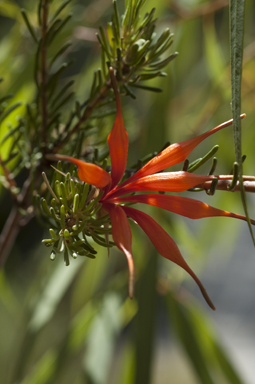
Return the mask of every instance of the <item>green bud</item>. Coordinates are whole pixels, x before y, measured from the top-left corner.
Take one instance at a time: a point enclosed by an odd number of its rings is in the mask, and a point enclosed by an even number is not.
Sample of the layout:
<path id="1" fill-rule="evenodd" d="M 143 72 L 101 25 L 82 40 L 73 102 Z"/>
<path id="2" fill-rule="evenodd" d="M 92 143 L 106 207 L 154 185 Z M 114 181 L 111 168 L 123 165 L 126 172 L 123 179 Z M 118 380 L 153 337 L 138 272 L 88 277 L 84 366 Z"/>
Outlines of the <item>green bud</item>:
<path id="1" fill-rule="evenodd" d="M 76 214 L 79 207 L 79 194 L 75 194 L 73 202 L 73 213 Z"/>
<path id="2" fill-rule="evenodd" d="M 65 207 L 63 204 L 60 209 L 60 214 L 61 224 L 62 228 L 65 228 L 65 216 L 66 214 Z"/>
<path id="3" fill-rule="evenodd" d="M 43 209 L 43 210 L 47 216 L 51 216 L 51 213 L 47 203 L 45 199 L 43 197 L 41 200 L 41 205 Z"/>
<path id="4" fill-rule="evenodd" d="M 67 201 L 66 185 L 66 181 L 65 183 L 61 182 L 60 185 L 61 193 L 63 202 L 66 207 L 68 206 Z"/>
<path id="5" fill-rule="evenodd" d="M 59 236 L 57 235 L 56 235 L 55 231 L 51 228 L 50 227 L 49 231 L 52 238 L 52 239 L 56 241 L 59 240 Z"/>
<path id="6" fill-rule="evenodd" d="M 64 231 L 64 238 L 67 240 L 69 240 L 69 235 L 70 235 L 68 230 L 66 228 Z"/>

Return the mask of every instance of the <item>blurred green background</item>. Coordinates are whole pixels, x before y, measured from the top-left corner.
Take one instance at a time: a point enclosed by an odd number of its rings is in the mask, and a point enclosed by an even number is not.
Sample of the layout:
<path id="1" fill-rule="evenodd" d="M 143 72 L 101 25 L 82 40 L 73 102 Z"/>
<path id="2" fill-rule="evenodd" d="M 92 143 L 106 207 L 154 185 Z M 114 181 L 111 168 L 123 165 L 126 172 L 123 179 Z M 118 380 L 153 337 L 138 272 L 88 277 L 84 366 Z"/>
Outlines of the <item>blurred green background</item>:
<path id="1" fill-rule="evenodd" d="M 201 278 L 217 309 L 215 314 L 206 306 L 195 283 L 181 269 L 160 257 L 142 232 L 133 226 L 133 250 L 137 278 L 135 299 L 131 301 L 127 296 L 127 267 L 124 255 L 115 248 L 108 259 L 105 249 L 99 249 L 96 260 L 74 259 L 69 267 L 65 267 L 62 257 L 51 263 L 47 249 L 40 243 L 43 236 L 43 230 L 34 220 L 21 230 L 4 269 L 0 275 L 0 361 L 1 383 L 42 384 L 46 383 L 103 384 L 196 384 L 255 383 L 253 368 L 255 356 L 255 277 L 255 264 L 254 251 L 246 223 L 224 218 L 206 219 L 196 222 L 150 208 L 148 212 L 173 236 L 189 265 Z M 158 34 L 168 27 L 175 35 L 172 51 L 179 51 L 179 56 L 167 66 L 168 77 L 150 82 L 164 91 L 158 94 L 136 90 L 137 100 L 122 98 L 124 119 L 130 138 L 129 166 L 149 152 L 159 151 L 167 141 L 173 142 L 185 140 L 231 118 L 230 91 L 228 1 L 168 0 L 147 0 L 143 13 L 156 6 Z M 20 13 L 20 6 L 26 9 L 33 23 L 36 19 L 37 2 L 33 0 L 1 0 L 0 5 L 0 71 L 5 80 L 1 85 L 1 94 L 15 93 L 14 101 L 24 102 L 33 100 L 33 71 L 35 48 Z M 93 70 L 100 66 L 100 50 L 94 34 L 100 25 L 105 26 L 112 13 L 111 0 L 80 1 L 73 0 L 68 7 L 74 16 L 61 34 L 62 43 L 70 39 L 74 45 L 67 53 L 75 62 L 66 75 L 74 80 L 78 100 L 85 100 L 91 86 Z M 244 164 L 244 174 L 254 174 L 255 70 L 255 3 L 251 0 L 246 0 L 246 7 L 242 96 L 242 111 L 248 115 L 243 122 L 243 153 L 248 156 Z M 189 160 L 202 156 L 215 144 L 219 144 L 217 174 L 229 174 L 234 160 L 234 145 L 231 127 L 209 138 L 194 151 Z M 240 195 L 218 191 L 215 196 L 208 196 L 203 192 L 185 195 L 205 201 L 218 208 L 243 214 Z M 11 206 L 11 199 L 2 187 L 0 198 L 1 205 L 0 226 L 3 226 Z M 252 195 L 248 199 L 250 216 L 255 217 Z M 1 138 L 8 127 L 2 124 L 0 132 Z M 118 0 L 119 9 L 124 11 L 124 1 Z M 21 174 L 18 179 L 20 184 L 25 176 Z M 201 172 L 208 172 L 208 164 Z M 112 119 L 106 123 L 111 127 Z"/>

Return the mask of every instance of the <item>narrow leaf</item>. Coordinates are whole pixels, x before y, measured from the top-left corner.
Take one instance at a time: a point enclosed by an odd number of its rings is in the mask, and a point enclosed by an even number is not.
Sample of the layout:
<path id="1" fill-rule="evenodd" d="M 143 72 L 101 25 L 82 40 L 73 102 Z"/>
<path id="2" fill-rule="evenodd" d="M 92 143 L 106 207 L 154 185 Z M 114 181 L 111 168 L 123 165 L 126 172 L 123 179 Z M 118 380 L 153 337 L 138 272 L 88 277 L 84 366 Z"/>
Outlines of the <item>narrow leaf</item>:
<path id="1" fill-rule="evenodd" d="M 50 23 L 54 21 L 55 19 L 60 13 L 71 1 L 72 0 L 66 0 L 66 1 L 62 3 L 58 9 L 57 9 L 50 22 Z"/>
<path id="2" fill-rule="evenodd" d="M 32 26 L 33 25 L 31 25 L 26 12 L 25 9 L 21 9 L 21 13 L 28 29 L 31 35 L 37 44 L 38 44 L 38 41 L 34 30 Z"/>
<path id="3" fill-rule="evenodd" d="M 145 90 L 155 92 L 157 93 L 162 92 L 162 88 L 147 86 L 140 84 L 129 83 L 128 85 L 135 88 L 139 88 Z"/>
<path id="4" fill-rule="evenodd" d="M 60 49 L 51 60 L 50 63 L 49 67 L 53 66 L 52 65 L 58 57 L 64 53 L 72 44 L 72 42 L 68 41 L 70 42 L 68 42 L 62 47 Z"/>
<path id="5" fill-rule="evenodd" d="M 244 25 L 245 0 L 230 0 L 230 24 L 231 44 L 230 48 L 231 56 L 231 78 L 232 100 L 233 127 L 235 147 L 236 160 L 239 165 L 239 175 L 240 189 L 243 207 L 247 220 L 250 232 L 254 244 L 255 246 L 255 239 L 252 231 L 250 219 L 249 218 L 247 205 L 245 192 L 243 184 L 242 171 L 242 160 L 241 137 L 241 121 L 240 117 L 241 105 L 241 91 L 242 69 L 243 47 Z"/>
<path id="6" fill-rule="evenodd" d="M 0 123 L 11 113 L 17 108 L 21 105 L 21 102 L 18 102 L 16 103 L 7 109 L 0 117 Z"/>

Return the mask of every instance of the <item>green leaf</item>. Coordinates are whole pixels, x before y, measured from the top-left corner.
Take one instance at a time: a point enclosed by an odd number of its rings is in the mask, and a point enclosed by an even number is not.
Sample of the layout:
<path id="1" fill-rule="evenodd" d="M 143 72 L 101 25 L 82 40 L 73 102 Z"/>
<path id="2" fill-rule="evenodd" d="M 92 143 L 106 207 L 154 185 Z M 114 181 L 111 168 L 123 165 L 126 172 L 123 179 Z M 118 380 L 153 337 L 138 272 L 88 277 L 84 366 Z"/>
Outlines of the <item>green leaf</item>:
<path id="1" fill-rule="evenodd" d="M 100 34 L 96 34 L 97 37 L 108 58 L 110 60 L 112 59 L 109 45 L 107 41 L 107 40 L 104 29 L 100 26 L 99 28 Z"/>
<path id="2" fill-rule="evenodd" d="M 120 33 L 120 19 L 116 0 L 114 0 L 113 3 L 114 12 L 113 21 L 115 25 L 116 35 L 118 44 L 119 44 L 120 36 L 121 38 Z"/>
<path id="3" fill-rule="evenodd" d="M 68 63 L 63 63 L 59 69 L 51 76 L 48 82 L 47 87 L 51 93 L 51 95 L 49 97 L 54 93 L 56 84 L 57 84 L 59 78 L 62 74 L 68 67 L 72 65 L 73 62 L 72 61 Z"/>
<path id="4" fill-rule="evenodd" d="M 67 97 L 60 101 L 58 105 L 57 103 L 57 106 L 53 109 L 52 114 L 54 115 L 57 111 L 59 109 L 66 103 L 74 96 L 74 92 L 72 92 L 66 96 Z"/>
<path id="5" fill-rule="evenodd" d="M 15 137 L 13 136 L 20 128 L 20 123 L 17 127 L 10 129 L 11 130 L 7 133 L 6 134 L 0 142 L 0 145 L 3 145 L 8 139 L 9 138 L 12 136 Z"/>
<path id="6" fill-rule="evenodd" d="M 136 88 L 138 88 L 149 91 L 155 92 L 157 93 L 162 92 L 162 88 L 147 86 L 140 84 L 129 83 L 129 86 Z"/>
<path id="7" fill-rule="evenodd" d="M 136 95 L 124 84 L 123 83 L 123 87 L 125 90 L 127 95 L 134 99 L 136 99 Z"/>
<path id="8" fill-rule="evenodd" d="M 192 364 L 199 378 L 201 383 L 206 383 L 208 384 L 221 382 L 235 384 L 243 384 L 242 380 L 239 376 L 224 350 L 217 339 L 214 329 L 208 318 L 203 311 L 198 308 L 193 301 L 189 303 L 186 301 L 179 301 L 178 298 L 169 293 L 166 297 L 166 302 L 169 312 L 169 317 L 174 328 L 186 353 L 189 357 Z"/>
<path id="9" fill-rule="evenodd" d="M 110 293 L 105 295 L 97 315 L 94 320 L 90 328 L 87 344 L 87 348 L 83 363 L 85 371 L 88 373 L 94 384 L 105 384 L 105 379 L 108 375 L 114 350 L 114 344 L 121 328 L 121 321 L 119 313 L 121 306 L 121 301 L 120 296 L 114 293 Z"/>
<path id="10" fill-rule="evenodd" d="M 157 41 L 153 47 L 150 53 L 150 56 L 154 56 L 153 55 L 164 43 L 169 41 L 170 39 L 172 42 L 173 38 L 173 34 L 171 34 L 169 28 L 165 29 L 167 30 L 164 30 L 160 37 L 159 37 Z"/>
<path id="11" fill-rule="evenodd" d="M 0 100 L 0 104 L 7 100 L 11 98 L 13 98 L 14 95 L 12 94 L 8 94 L 10 95 L 7 95 L 1 98 Z"/>
<path id="12" fill-rule="evenodd" d="M 82 259 L 75 261 L 68 269 L 62 264 L 64 263 L 59 263 L 56 268 L 52 275 L 48 280 L 43 291 L 41 293 L 36 302 L 35 306 L 29 326 L 29 330 L 36 332 L 48 322 L 54 314 L 60 301 L 66 292 L 73 280 L 76 275 L 80 269 L 82 264 Z"/>
<path id="13" fill-rule="evenodd" d="M 61 12 L 71 1 L 72 0 L 67 0 L 61 4 L 54 14 L 50 22 L 50 23 L 54 21 L 56 18 Z"/>
<path id="14" fill-rule="evenodd" d="M 151 377 L 151 370 L 153 355 L 153 349 L 155 334 L 155 327 L 157 319 L 157 292 L 156 294 L 158 255 L 156 249 L 150 248 L 152 250 L 146 252 L 147 259 L 146 262 L 146 267 L 136 285 L 136 293 L 138 310 L 134 322 L 135 331 L 134 335 L 135 355 L 136 366 L 135 373 L 135 379 L 133 382 L 136 384 L 152 382 Z M 144 294 L 146 290 L 146 296 Z"/>
<path id="15" fill-rule="evenodd" d="M 243 47 L 244 25 L 245 0 L 230 0 L 230 36 L 231 44 L 230 48 L 231 54 L 231 78 L 232 100 L 233 127 L 235 147 L 236 160 L 239 165 L 239 179 L 242 202 L 244 210 L 247 220 L 250 232 L 255 247 L 255 240 L 251 226 L 251 223 L 249 218 L 247 205 L 245 192 L 243 184 L 242 173 L 242 166 L 241 121 L 240 117 L 241 111 L 241 91 L 242 69 Z"/>
<path id="16" fill-rule="evenodd" d="M 64 27 L 67 23 L 72 17 L 72 13 L 70 13 L 62 20 L 61 20 L 57 27 L 52 33 L 49 39 L 49 43 L 50 45 L 56 36 Z"/>
<path id="17" fill-rule="evenodd" d="M 176 53 L 171 54 L 169 57 L 162 61 L 154 64 L 152 64 L 148 67 L 153 68 L 154 68 L 158 70 L 163 68 L 170 62 L 178 56 L 178 52 L 174 52 Z"/>
<path id="18" fill-rule="evenodd" d="M 10 1 L 5 0 L 0 2 L 0 15 L 5 17 L 14 19 L 15 20 L 20 20 L 20 8 L 19 4 L 16 4 L 16 2 L 9 0 Z"/>
<path id="19" fill-rule="evenodd" d="M 185 308 L 178 303 L 170 294 L 167 299 L 169 308 L 169 314 L 174 327 L 186 352 L 189 357 L 194 368 L 198 376 L 202 383 L 214 384 L 214 382 L 209 371 L 206 360 L 198 344 L 198 341 L 187 312 Z"/>
<path id="20" fill-rule="evenodd" d="M 54 374 L 55 367 L 57 358 L 57 353 L 53 350 L 51 349 L 45 352 L 45 353 L 36 364 L 26 377 L 22 380 L 21 384 L 33 384 L 35 383 L 40 384 L 44 384 L 49 383 Z"/>
<path id="21" fill-rule="evenodd" d="M 79 350 L 77 349 L 81 348 L 88 334 L 89 329 L 93 320 L 97 313 L 98 309 L 94 302 L 90 301 L 78 312 L 78 313 L 73 319 L 71 323 L 71 328 L 69 340 L 69 349 L 72 351 Z"/>
<path id="22" fill-rule="evenodd" d="M 74 84 L 74 80 L 72 80 L 70 81 L 65 85 L 61 89 L 52 101 L 51 105 L 52 105 L 53 108 L 54 106 L 70 87 Z"/>
<path id="23" fill-rule="evenodd" d="M 0 117 L 0 123 L 11 114 L 14 110 L 20 106 L 21 106 L 22 103 L 20 102 L 18 102 L 16 103 L 7 109 Z"/>
<path id="24" fill-rule="evenodd" d="M 40 26 L 41 24 L 41 14 L 42 4 L 42 0 L 39 0 L 37 9 L 38 23 Z"/>
<path id="25" fill-rule="evenodd" d="M 29 20 L 26 12 L 25 9 L 21 9 L 21 13 L 25 22 L 30 33 L 33 38 L 38 45 L 38 40 L 36 36 L 35 32 Z"/>
<path id="26" fill-rule="evenodd" d="M 218 145 L 215 145 L 204 157 L 197 160 L 196 160 L 190 164 L 188 168 L 188 172 L 193 172 L 208 161 L 214 154 L 218 151 L 219 147 Z"/>
<path id="27" fill-rule="evenodd" d="M 140 29 L 145 27 L 151 23 L 156 10 L 156 8 L 153 8 L 144 18 L 140 25 Z"/>

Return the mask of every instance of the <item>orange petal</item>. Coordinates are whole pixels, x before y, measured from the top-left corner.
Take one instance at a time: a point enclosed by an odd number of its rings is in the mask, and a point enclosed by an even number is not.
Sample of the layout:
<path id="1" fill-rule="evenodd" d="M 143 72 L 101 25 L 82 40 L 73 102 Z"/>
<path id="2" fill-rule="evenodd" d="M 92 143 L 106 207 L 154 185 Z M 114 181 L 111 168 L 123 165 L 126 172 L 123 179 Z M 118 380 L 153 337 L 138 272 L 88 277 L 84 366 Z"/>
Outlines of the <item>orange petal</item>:
<path id="1" fill-rule="evenodd" d="M 85 162 L 68 156 L 62 155 L 50 155 L 46 157 L 50 159 L 61 160 L 71 162 L 78 166 L 78 175 L 80 179 L 81 180 L 92 185 L 93 185 L 98 188 L 103 188 L 111 182 L 111 176 L 104 170 L 98 166 L 94 164 Z"/>
<path id="2" fill-rule="evenodd" d="M 160 254 L 164 257 L 173 262 L 181 267 L 191 275 L 198 285 L 203 295 L 209 306 L 213 309 L 215 308 L 202 284 L 198 278 L 190 268 L 183 258 L 177 246 L 173 240 L 161 226 L 153 219 L 148 215 L 142 212 L 132 208 L 128 207 L 122 207 L 126 214 L 136 221 L 138 224 L 148 236 Z"/>
<path id="3" fill-rule="evenodd" d="M 114 241 L 116 245 L 126 256 L 128 264 L 129 272 L 129 297 L 133 298 L 134 294 L 135 272 L 133 259 L 132 252 L 132 235 L 130 226 L 126 215 L 121 206 L 116 205 L 108 203 L 104 203 L 103 207 L 109 214 L 111 219 L 112 227 L 112 236 Z"/>
<path id="4" fill-rule="evenodd" d="M 247 221 L 245 216 L 233 213 L 215 208 L 203 202 L 193 199 L 185 197 L 177 196 L 164 195 L 154 194 L 146 194 L 140 195 L 118 197 L 113 199 L 112 202 L 117 203 L 123 203 L 127 202 L 136 203 L 143 203 L 158 207 L 171 212 L 187 217 L 191 219 L 199 219 L 209 217 L 217 217 L 219 216 L 236 218 L 242 220 Z M 255 220 L 251 219 L 251 223 L 255 225 Z"/>
<path id="5" fill-rule="evenodd" d="M 171 166 L 179 163 L 185 160 L 195 147 L 201 142 L 208 137 L 220 130 L 232 124 L 233 120 L 232 119 L 225 122 L 207 132 L 204 133 L 196 137 L 186 141 L 180 143 L 176 143 L 169 146 L 164 150 L 152 159 L 147 163 L 137 172 L 122 185 L 124 185 L 134 180 L 144 176 L 150 175 L 154 173 L 159 172 Z M 242 113 L 241 118 L 243 118 L 247 115 L 243 114 Z"/>
<path id="6" fill-rule="evenodd" d="M 113 188 L 117 185 L 122 178 L 124 174 L 126 167 L 127 162 L 128 146 L 128 136 L 127 132 L 125 128 L 122 114 L 120 98 L 119 93 L 115 85 L 114 89 L 116 101 L 117 112 L 115 121 L 112 129 L 108 137 L 108 143 L 110 154 L 111 162 L 111 166 L 112 188 Z"/>
<path id="7" fill-rule="evenodd" d="M 212 180 L 214 176 L 210 175 L 198 175 L 183 171 L 177 172 L 168 172 L 160 173 L 153 175 L 146 176 L 138 179 L 129 184 L 128 184 L 121 188 L 122 184 L 116 188 L 113 192 L 109 192 L 105 198 L 107 201 L 109 197 L 114 197 L 133 192 L 146 191 L 157 191 L 180 192 L 185 191 L 197 185 L 206 181 Z"/>

